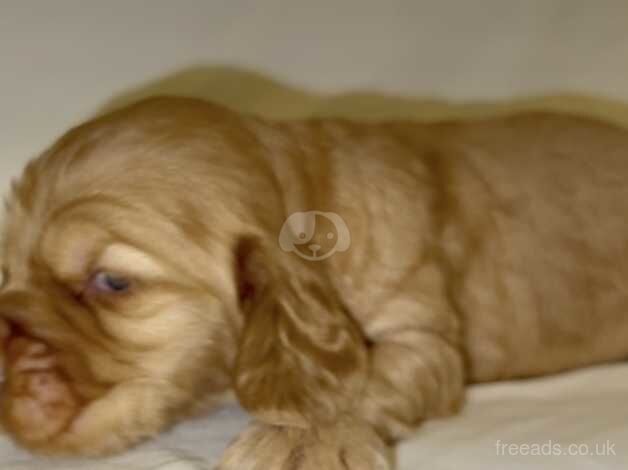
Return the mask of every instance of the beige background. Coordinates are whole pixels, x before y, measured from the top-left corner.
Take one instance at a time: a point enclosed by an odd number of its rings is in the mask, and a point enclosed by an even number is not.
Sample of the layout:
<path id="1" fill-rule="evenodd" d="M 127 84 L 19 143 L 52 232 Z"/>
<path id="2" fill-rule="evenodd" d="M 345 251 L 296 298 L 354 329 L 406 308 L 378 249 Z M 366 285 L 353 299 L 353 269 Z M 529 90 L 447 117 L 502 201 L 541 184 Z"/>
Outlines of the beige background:
<path id="1" fill-rule="evenodd" d="M 4 192 L 11 176 L 69 126 L 93 114 L 151 93 L 164 92 L 208 97 L 237 108 L 278 117 L 333 114 L 364 118 L 469 116 L 529 107 L 548 107 L 602 116 L 628 123 L 628 51 L 628 0 L 551 0 L 331 1 L 262 0 L 258 1 L 126 0 L 91 1 L 67 0 L 0 0 L 0 189 Z M 538 381 L 475 388 L 464 415 L 448 422 L 433 422 L 401 448 L 400 470 L 434 469 L 535 468 L 605 469 L 628 467 L 627 366 L 614 366 Z M 112 460 L 83 463 L 32 460 L 0 438 L 0 469 L 70 468 L 207 469 L 228 440 L 246 421 L 237 410 L 227 409 L 210 419 L 188 424 L 154 442 Z M 617 444 L 615 456 L 496 456 L 495 442 L 524 443 L 596 444 L 608 439 Z"/>
<path id="2" fill-rule="evenodd" d="M 628 3 L 624 0 L 479 0 L 403 1 L 365 0 L 344 1 L 246 0 L 219 1 L 183 0 L 111 0 L 104 2 L 73 0 L 0 0 L 0 137 L 2 184 L 21 167 L 25 159 L 35 154 L 70 125 L 86 117 L 114 97 L 143 89 L 204 95 L 243 109 L 285 116 L 310 112 L 361 115 L 440 115 L 443 111 L 431 101 L 426 109 L 413 102 L 372 98 L 371 93 L 462 103 L 527 98 L 550 94 L 575 93 L 628 101 Z M 313 94 L 357 93 L 361 96 L 322 101 Z M 576 100 L 576 108 L 590 107 L 588 101 Z M 625 115 L 624 109 L 612 113 Z"/>

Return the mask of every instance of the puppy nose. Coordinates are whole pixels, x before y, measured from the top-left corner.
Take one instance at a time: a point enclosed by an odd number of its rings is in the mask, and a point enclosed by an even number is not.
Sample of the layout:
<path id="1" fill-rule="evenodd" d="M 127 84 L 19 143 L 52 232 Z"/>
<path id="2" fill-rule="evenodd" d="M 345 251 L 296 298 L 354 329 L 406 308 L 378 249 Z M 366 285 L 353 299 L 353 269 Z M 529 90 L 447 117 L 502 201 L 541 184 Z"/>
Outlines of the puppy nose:
<path id="1" fill-rule="evenodd" d="M 315 253 L 319 250 L 320 250 L 321 246 L 317 244 L 311 244 L 307 246 L 311 251 Z"/>

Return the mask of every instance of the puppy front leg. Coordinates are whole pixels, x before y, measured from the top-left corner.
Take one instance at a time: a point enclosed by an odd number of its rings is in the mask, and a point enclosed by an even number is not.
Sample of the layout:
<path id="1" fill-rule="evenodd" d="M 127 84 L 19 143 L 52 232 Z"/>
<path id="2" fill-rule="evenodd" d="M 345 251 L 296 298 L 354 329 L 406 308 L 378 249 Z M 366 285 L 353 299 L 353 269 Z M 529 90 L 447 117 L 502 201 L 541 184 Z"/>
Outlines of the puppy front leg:
<path id="1" fill-rule="evenodd" d="M 370 356 L 370 373 L 359 412 L 387 442 L 395 442 L 407 436 L 426 418 L 451 414 L 457 411 L 463 403 L 465 387 L 465 370 L 460 337 L 461 329 L 458 316 L 449 304 L 443 288 L 443 276 L 436 267 L 427 265 L 417 272 L 412 290 L 398 293 L 397 301 L 393 300 L 378 314 L 378 318 L 370 325 L 368 333 L 373 344 Z"/>
<path id="2" fill-rule="evenodd" d="M 361 405 L 361 414 L 387 442 L 392 443 L 406 437 L 426 418 L 449 415 L 458 411 L 463 402 L 464 388 L 463 362 L 461 354 L 449 343 L 437 334 L 418 330 L 392 336 L 375 344 L 373 348 L 371 372 Z"/>

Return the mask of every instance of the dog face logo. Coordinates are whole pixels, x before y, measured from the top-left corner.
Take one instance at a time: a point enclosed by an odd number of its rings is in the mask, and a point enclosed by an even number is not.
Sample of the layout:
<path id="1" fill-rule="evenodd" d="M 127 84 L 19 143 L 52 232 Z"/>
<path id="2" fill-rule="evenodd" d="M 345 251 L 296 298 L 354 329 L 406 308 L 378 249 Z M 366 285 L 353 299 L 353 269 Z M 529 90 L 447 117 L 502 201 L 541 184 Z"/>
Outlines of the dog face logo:
<path id="1" fill-rule="evenodd" d="M 283 225 L 279 237 L 279 244 L 282 251 L 293 252 L 304 259 L 315 261 L 326 259 L 335 253 L 346 251 L 350 245 L 350 234 L 347 226 L 339 215 L 331 212 L 310 211 L 306 212 L 297 212 L 290 215 Z"/>

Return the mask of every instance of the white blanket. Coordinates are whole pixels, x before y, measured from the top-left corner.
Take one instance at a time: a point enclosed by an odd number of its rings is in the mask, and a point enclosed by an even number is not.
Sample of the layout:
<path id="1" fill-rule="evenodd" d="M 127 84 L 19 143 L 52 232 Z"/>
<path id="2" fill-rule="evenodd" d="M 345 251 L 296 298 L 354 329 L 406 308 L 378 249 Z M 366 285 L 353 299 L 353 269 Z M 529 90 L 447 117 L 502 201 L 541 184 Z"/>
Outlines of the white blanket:
<path id="1" fill-rule="evenodd" d="M 206 96 L 238 108 L 279 116 L 322 114 L 380 117 L 405 116 L 427 117 L 488 112 L 484 106 L 467 107 L 460 102 L 525 97 L 556 92 L 579 92 L 628 101 L 628 3 L 624 0 L 501 0 L 381 1 L 377 0 L 293 2 L 279 0 L 214 2 L 174 1 L 169 0 L 86 2 L 79 0 L 0 0 L 0 190 L 25 162 L 69 126 L 92 114 L 113 97 L 113 104 L 158 91 Z M 399 470 L 500 469 L 628 469 L 628 366 L 614 364 L 549 378 L 474 387 L 462 416 L 427 424 L 399 449 Z M 248 421 L 239 409 L 229 408 L 203 419 L 185 423 L 156 440 L 112 459 L 45 461 L 31 457 L 0 436 L 0 469 L 127 470 L 159 469 L 163 470 L 210 469 L 227 443 Z M 544 100 L 526 99 L 518 107 L 542 106 L 586 112 L 628 122 L 628 109 L 604 100 L 563 96 Z M 321 93 L 366 91 L 370 93 L 326 98 L 283 86 L 246 71 L 251 69 L 292 85 Z M 376 96 L 369 92 L 455 100 L 456 104 Z M 191 66 L 187 72 L 173 73 Z"/>
<path id="2" fill-rule="evenodd" d="M 477 386 L 471 389 L 468 405 L 460 416 L 428 423 L 399 448 L 399 470 L 444 470 L 501 468 L 546 470 L 623 469 L 628 468 L 628 407 L 625 400 L 628 395 L 628 365 L 609 365 L 542 379 Z M 43 468 L 53 470 L 210 470 L 225 446 L 248 421 L 242 410 L 233 407 L 224 409 L 209 417 L 182 424 L 159 438 L 124 454 L 110 459 L 84 461 L 35 459 L 14 447 L 7 441 L 0 441 L 0 469 L 34 470 Z"/>

